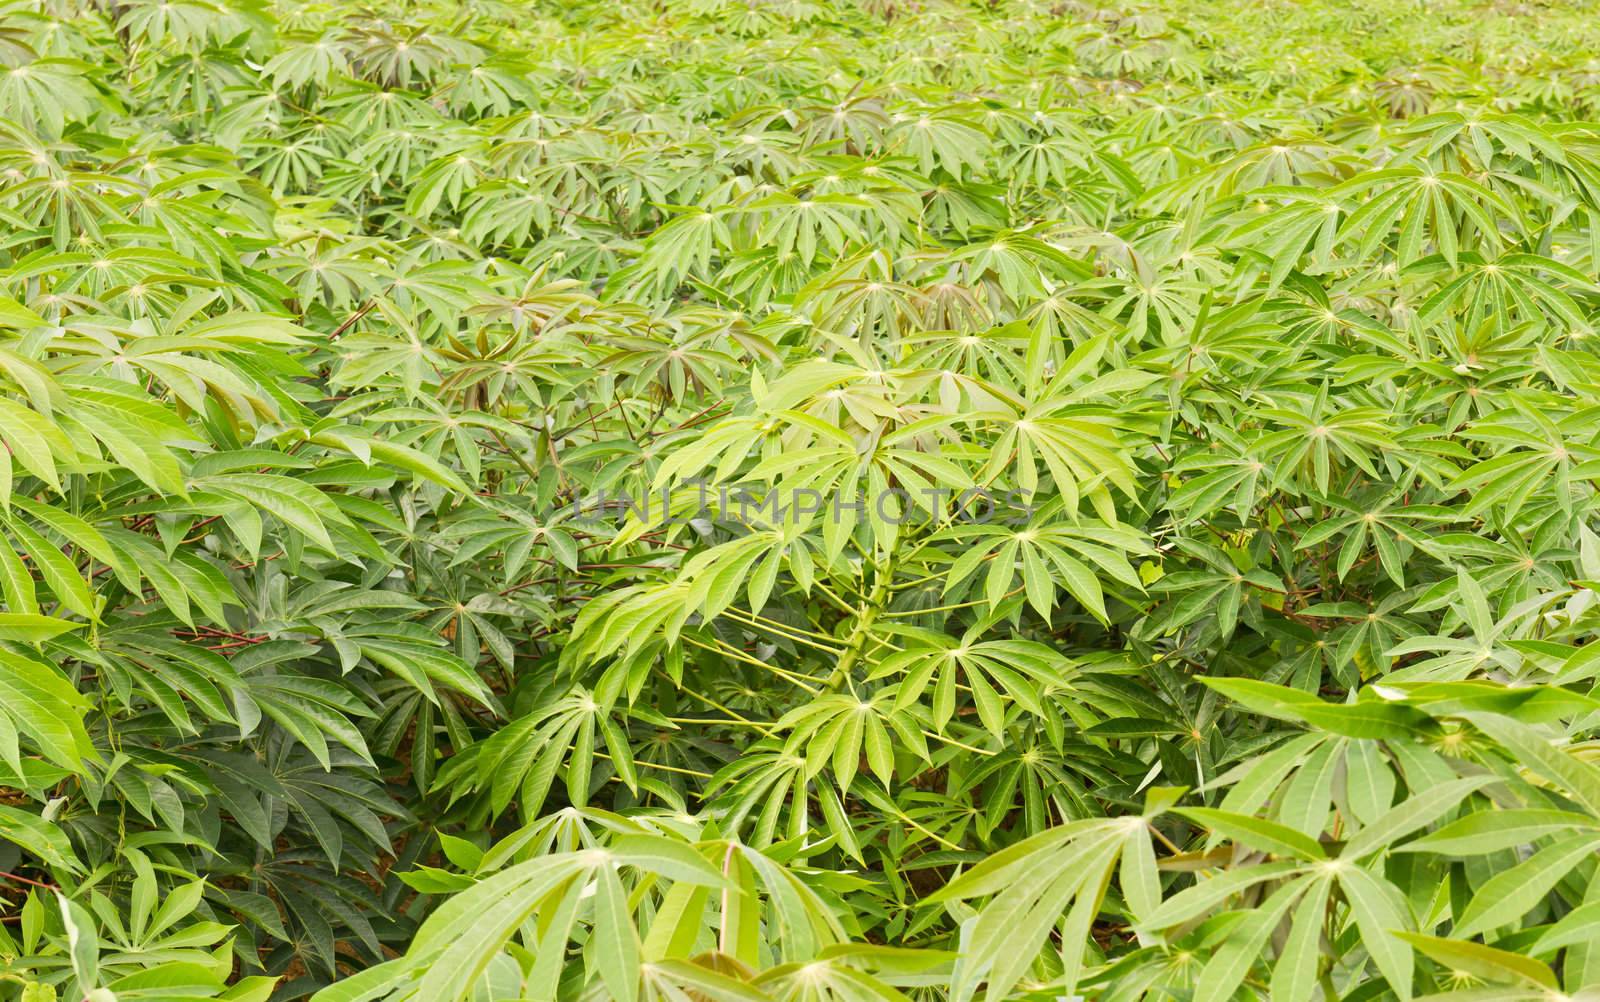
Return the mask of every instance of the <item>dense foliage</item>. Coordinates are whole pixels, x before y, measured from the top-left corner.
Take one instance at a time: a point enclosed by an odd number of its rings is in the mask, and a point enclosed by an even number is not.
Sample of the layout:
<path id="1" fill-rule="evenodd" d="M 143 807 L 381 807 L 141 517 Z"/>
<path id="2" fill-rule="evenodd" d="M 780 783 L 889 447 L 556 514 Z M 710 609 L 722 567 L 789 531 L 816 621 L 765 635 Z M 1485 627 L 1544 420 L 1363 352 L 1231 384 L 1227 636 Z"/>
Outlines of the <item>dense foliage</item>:
<path id="1" fill-rule="evenodd" d="M 1487 4 L 733 0 L 346 5 L 282 0 L 0 0 L 0 1001 L 900 1000 L 1600 999 L 1599 391 L 1600 22 L 1587 7 Z"/>

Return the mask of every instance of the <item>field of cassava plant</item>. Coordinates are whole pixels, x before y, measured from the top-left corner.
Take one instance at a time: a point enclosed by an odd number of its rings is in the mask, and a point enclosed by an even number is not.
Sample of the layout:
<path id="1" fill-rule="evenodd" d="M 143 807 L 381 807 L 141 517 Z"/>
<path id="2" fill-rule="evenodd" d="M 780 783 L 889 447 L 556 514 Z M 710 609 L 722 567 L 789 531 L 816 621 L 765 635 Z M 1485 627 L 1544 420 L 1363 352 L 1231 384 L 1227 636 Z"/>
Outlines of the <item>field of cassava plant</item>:
<path id="1" fill-rule="evenodd" d="M 1600 12 L 1592 4 L 1453 0 L 920 0 L 0 0 L 0 1002 L 1239 1002 L 1600 1001 Z"/>

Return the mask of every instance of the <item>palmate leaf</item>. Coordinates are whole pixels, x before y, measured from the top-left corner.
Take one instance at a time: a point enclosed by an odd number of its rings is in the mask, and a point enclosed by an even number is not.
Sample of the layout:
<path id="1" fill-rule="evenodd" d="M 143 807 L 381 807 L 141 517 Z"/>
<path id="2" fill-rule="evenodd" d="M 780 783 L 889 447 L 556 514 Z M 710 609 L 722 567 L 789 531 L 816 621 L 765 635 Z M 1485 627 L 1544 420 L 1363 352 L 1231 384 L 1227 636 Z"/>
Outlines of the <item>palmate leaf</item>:
<path id="1" fill-rule="evenodd" d="M 1345 183 L 1336 191 L 1345 196 L 1366 195 L 1366 201 L 1341 224 L 1340 238 L 1359 239 L 1362 251 L 1368 251 L 1395 233 L 1398 259 L 1403 266 L 1417 260 L 1425 243 L 1437 245 L 1446 259 L 1455 262 L 1462 238 L 1480 242 L 1491 248 L 1499 249 L 1502 224 L 1514 230 L 1520 222 L 1518 209 L 1499 195 L 1463 175 L 1451 172 L 1434 173 L 1416 165 L 1375 171 Z M 1462 216 L 1467 226 L 1459 232 L 1455 216 Z"/>
<path id="2" fill-rule="evenodd" d="M 992 896 L 965 946 L 953 988 L 954 997 L 971 998 L 980 982 L 987 983 L 986 999 L 1003 999 L 1025 974 L 1050 929 L 1065 914 L 1069 930 L 1086 932 L 1122 859 L 1139 860 L 1121 867 L 1123 881 L 1148 881 L 1152 878 L 1140 868 L 1154 868 L 1146 818 L 1136 817 L 1078 822 L 1029 838 L 993 856 L 957 878 L 930 899 L 936 901 Z M 1084 943 L 1082 933 L 1066 941 L 1062 959 L 1066 986 L 1069 990 L 1081 974 Z M 1018 880 L 1023 873 L 1050 874 L 1045 880 Z"/>
<path id="3" fill-rule="evenodd" d="M 895 710 L 931 703 L 933 725 L 942 729 L 949 723 L 955 712 L 957 686 L 963 680 L 970 689 L 978 715 L 988 729 L 998 735 L 1006 724 L 1001 696 L 1037 715 L 1046 714 L 1040 690 L 1067 686 L 1072 664 L 1048 647 L 1023 641 L 977 641 L 970 635 L 960 641 L 943 634 L 904 628 L 886 630 L 887 635 L 904 637 L 908 646 L 877 661 L 869 678 L 900 677 L 893 689 Z"/>
<path id="4" fill-rule="evenodd" d="M 979 481 L 991 481 L 1014 463 L 1016 483 L 1029 494 L 1038 493 L 1040 464 L 1047 470 L 1055 490 L 1061 494 L 1068 510 L 1077 510 L 1080 496 L 1086 493 L 1094 500 L 1097 488 L 1102 497 L 1108 484 L 1131 496 L 1135 491 L 1117 428 L 1119 421 L 1111 411 L 1087 405 L 1046 405 L 1041 409 L 1028 411 L 1018 416 L 997 416 L 1005 429 L 994 445 L 989 464 L 978 475 Z"/>
<path id="5" fill-rule="evenodd" d="M 593 887 L 595 913 L 592 945 L 609 989 L 617 998 L 637 998 L 639 941 L 615 867 L 628 866 L 669 874 L 672 878 L 716 887 L 724 878 L 701 857 L 682 846 L 654 836 L 627 836 L 614 847 L 548 857 L 524 863 L 499 873 L 459 896 L 432 917 L 412 944 L 412 952 L 389 975 L 396 980 L 415 979 L 417 986 L 394 997 L 467 999 L 479 974 L 530 915 L 536 913 L 548 896 L 556 915 L 564 915 L 565 923 L 552 927 L 565 936 L 578 895 Z"/>
<path id="6" fill-rule="evenodd" d="M 962 548 L 945 578 L 945 594 L 965 592 L 961 585 L 983 582 L 982 594 L 993 610 L 1012 592 L 1018 575 L 1028 602 L 1042 616 L 1048 617 L 1054 607 L 1057 587 L 1064 590 L 1100 621 L 1108 620 L 1102 577 L 1137 591 L 1144 586 L 1126 555 L 1147 553 L 1147 544 L 1136 532 L 1086 519 L 1067 524 L 1052 522 L 1052 507 L 1047 505 L 1043 513 L 1021 528 L 981 525 L 954 527 L 945 537 Z"/>

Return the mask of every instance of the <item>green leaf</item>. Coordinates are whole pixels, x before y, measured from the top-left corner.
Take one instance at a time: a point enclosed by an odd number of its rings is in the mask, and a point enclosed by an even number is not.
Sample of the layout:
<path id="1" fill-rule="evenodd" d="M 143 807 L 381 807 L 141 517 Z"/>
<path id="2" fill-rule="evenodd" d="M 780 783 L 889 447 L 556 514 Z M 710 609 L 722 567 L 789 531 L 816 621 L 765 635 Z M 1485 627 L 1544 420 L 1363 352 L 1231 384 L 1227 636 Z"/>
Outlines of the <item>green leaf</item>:
<path id="1" fill-rule="evenodd" d="M 1578 813 L 1546 809 L 1513 809 L 1473 811 L 1428 835 L 1399 847 L 1398 852 L 1426 852 L 1460 856 L 1485 854 L 1530 844 L 1542 838 L 1579 829 L 1600 830 L 1600 821 Z"/>
<path id="2" fill-rule="evenodd" d="M 98 986 L 99 963 L 99 940 L 94 920 L 83 906 L 57 892 L 56 897 L 68 941 L 70 962 L 80 991 L 87 996 Z"/>
<path id="3" fill-rule="evenodd" d="M 614 868 L 606 864 L 596 868 L 595 923 L 595 962 L 611 997 L 626 1002 L 634 1002 L 638 996 L 638 969 L 640 961 L 640 947 L 625 894 Z"/>
<path id="4" fill-rule="evenodd" d="M 1453 934 L 1462 939 L 1473 937 L 1514 922 L 1533 908 L 1582 861 L 1590 857 L 1600 844 L 1600 834 L 1582 833 L 1564 837 L 1541 849 L 1529 858 L 1489 879 L 1474 895 L 1468 908 L 1457 919 Z"/>
<path id="5" fill-rule="evenodd" d="M 0 805 L 0 837 L 19 846 L 52 867 L 74 872 L 83 872 L 84 868 L 77 856 L 67 835 L 56 825 L 24 810 Z"/>
<path id="6" fill-rule="evenodd" d="M 1491 782 L 1491 777 L 1468 777 L 1453 782 L 1427 788 L 1386 812 L 1362 828 L 1348 839 L 1340 853 L 1340 858 L 1355 860 L 1392 847 L 1395 841 L 1431 823 L 1458 806 L 1472 793 Z"/>
<path id="7" fill-rule="evenodd" d="M 1559 990 L 1558 982 L 1548 967 L 1528 957 L 1476 943 L 1396 930 L 1394 934 L 1449 970 L 1501 984 L 1518 984 L 1554 992 Z"/>
<path id="8" fill-rule="evenodd" d="M 1264 819 L 1212 808 L 1177 808 L 1174 812 L 1248 847 L 1280 856 L 1289 856 L 1304 860 L 1326 859 L 1326 852 L 1316 839 L 1281 824 Z"/>
<path id="9" fill-rule="evenodd" d="M 83 718 L 90 704 L 55 668 L 0 647 L 0 711 L 13 721 L 21 732 L 33 738 L 41 755 L 71 772 L 82 773 L 85 761 L 97 758 L 93 743 L 83 724 Z"/>
<path id="10" fill-rule="evenodd" d="M 0 613 L 0 641 L 14 641 L 32 644 L 37 644 L 68 632 L 85 628 L 85 624 L 35 614 L 19 613 Z"/>

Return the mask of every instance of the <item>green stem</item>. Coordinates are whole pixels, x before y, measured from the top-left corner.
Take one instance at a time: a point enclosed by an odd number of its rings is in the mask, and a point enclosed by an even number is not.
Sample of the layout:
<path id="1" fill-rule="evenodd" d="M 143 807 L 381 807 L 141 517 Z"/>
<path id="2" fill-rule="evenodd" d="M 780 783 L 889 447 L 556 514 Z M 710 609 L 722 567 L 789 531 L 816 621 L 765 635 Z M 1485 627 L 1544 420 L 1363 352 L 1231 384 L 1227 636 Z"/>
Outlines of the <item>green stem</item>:
<path id="1" fill-rule="evenodd" d="M 894 571 L 894 554 L 891 553 L 877 570 L 872 590 L 858 609 L 856 622 L 846 640 L 845 648 L 825 685 L 831 690 L 838 690 L 850 678 L 850 673 L 862 656 L 874 624 L 883 611 L 891 593 L 891 583 Z"/>

